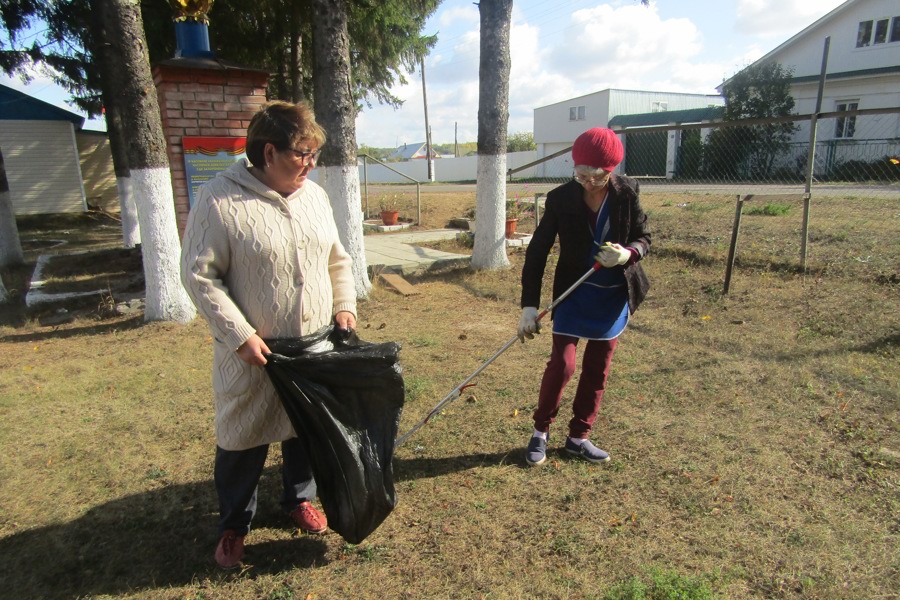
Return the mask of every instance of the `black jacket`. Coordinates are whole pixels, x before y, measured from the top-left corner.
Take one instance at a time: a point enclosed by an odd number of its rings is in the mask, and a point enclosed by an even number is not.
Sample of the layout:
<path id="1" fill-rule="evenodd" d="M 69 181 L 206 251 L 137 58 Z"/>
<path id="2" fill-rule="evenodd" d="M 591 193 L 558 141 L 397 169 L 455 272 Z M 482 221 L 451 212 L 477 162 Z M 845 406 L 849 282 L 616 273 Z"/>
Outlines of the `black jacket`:
<path id="1" fill-rule="evenodd" d="M 540 307 L 541 285 L 548 255 L 558 235 L 560 246 L 560 254 L 554 277 L 553 294 L 554 300 L 590 269 L 593 263 L 591 258 L 596 252 L 583 198 L 583 187 L 574 180 L 556 188 L 548 193 L 544 213 L 527 249 L 522 275 L 521 307 Z M 614 268 L 623 269 L 628 287 L 629 310 L 632 314 L 644 299 L 649 288 L 649 281 L 638 261 L 649 252 L 651 237 L 647 224 L 647 218 L 641 207 L 639 199 L 639 184 L 631 178 L 612 175 L 608 187 L 607 198 L 612 242 L 638 249 L 638 259 Z"/>

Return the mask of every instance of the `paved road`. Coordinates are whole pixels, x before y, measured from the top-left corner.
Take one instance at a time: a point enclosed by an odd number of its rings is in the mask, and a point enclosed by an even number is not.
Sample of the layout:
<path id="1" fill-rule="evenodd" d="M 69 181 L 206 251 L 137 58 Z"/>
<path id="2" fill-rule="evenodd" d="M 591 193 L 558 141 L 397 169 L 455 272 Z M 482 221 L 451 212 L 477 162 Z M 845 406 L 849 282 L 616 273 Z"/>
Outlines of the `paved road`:
<path id="1" fill-rule="evenodd" d="M 766 195 L 783 195 L 804 194 L 804 186 L 800 184 L 792 185 L 770 184 L 749 185 L 745 184 L 700 184 L 660 183 L 658 179 L 641 181 L 641 190 L 650 193 L 707 194 L 743 195 L 747 194 Z M 812 187 L 812 197 L 825 196 L 829 197 L 844 196 L 883 198 L 900 200 L 900 184 L 873 185 L 849 184 L 822 184 Z M 561 178 L 558 183 L 507 183 L 507 193 L 527 197 L 537 193 L 546 193 L 566 180 Z M 436 183 L 421 185 L 421 193 L 476 193 L 476 183 Z M 368 188 L 370 198 L 408 186 L 377 184 L 369 183 Z"/>

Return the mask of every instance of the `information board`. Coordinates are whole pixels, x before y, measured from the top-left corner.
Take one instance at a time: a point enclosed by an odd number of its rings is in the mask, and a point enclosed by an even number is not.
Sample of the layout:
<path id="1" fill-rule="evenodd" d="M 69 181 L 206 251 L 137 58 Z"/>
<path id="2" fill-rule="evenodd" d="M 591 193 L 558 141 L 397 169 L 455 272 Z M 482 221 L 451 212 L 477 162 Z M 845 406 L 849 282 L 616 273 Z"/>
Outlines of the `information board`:
<path id="1" fill-rule="evenodd" d="M 182 137 L 186 176 L 190 206 L 193 206 L 199 186 L 214 178 L 217 174 L 225 170 L 234 163 L 246 157 L 245 149 L 246 145 L 246 137 Z"/>

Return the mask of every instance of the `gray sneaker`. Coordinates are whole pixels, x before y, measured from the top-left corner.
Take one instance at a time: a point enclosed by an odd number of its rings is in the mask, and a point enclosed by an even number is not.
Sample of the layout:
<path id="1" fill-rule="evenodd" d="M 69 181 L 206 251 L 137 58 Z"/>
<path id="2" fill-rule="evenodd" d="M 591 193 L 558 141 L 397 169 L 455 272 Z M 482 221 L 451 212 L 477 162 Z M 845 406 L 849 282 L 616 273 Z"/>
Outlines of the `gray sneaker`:
<path id="1" fill-rule="evenodd" d="M 572 442 L 568 437 L 565 444 L 565 451 L 572 455 L 579 456 L 592 463 L 599 463 L 608 462 L 610 458 L 607 452 L 593 445 L 590 441 L 586 439 L 579 445 Z"/>
<path id="2" fill-rule="evenodd" d="M 547 441 L 544 437 L 532 436 L 528 444 L 526 452 L 526 462 L 532 466 L 538 466 L 544 463 L 546 459 Z"/>

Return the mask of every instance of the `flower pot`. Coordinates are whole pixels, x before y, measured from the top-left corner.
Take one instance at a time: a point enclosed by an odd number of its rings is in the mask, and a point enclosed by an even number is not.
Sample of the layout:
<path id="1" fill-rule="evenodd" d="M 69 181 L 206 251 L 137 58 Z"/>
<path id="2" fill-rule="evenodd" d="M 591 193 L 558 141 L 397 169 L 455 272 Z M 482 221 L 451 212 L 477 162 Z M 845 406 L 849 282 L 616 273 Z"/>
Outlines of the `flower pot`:
<path id="1" fill-rule="evenodd" d="M 386 210 L 381 212 L 381 218 L 384 225 L 396 225 L 398 221 L 399 217 L 399 211 Z"/>
<path id="2" fill-rule="evenodd" d="M 506 219 L 505 226 L 505 237 L 510 240 L 514 235 L 516 231 L 516 225 L 518 220 L 516 217 L 511 219 Z"/>

